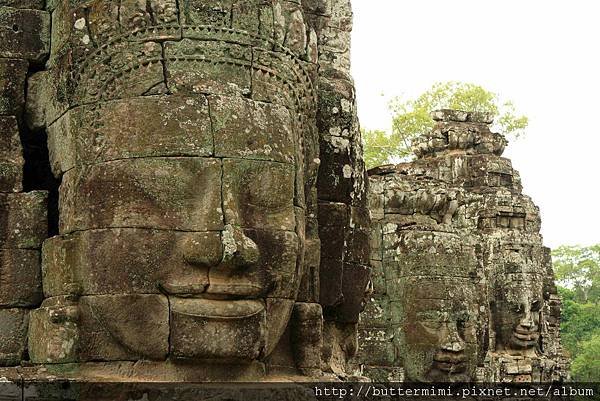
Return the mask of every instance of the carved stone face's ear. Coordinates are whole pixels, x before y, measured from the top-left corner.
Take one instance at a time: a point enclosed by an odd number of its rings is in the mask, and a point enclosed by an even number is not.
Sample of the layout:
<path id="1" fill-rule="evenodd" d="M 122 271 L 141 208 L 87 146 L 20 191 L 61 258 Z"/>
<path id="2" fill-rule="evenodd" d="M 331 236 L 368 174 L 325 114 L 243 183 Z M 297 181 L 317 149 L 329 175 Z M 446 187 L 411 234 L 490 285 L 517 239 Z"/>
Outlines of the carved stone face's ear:
<path id="1" fill-rule="evenodd" d="M 45 300 L 39 308 L 31 311 L 30 318 L 28 340 L 28 348 L 31 361 L 38 364 L 49 363 L 69 363 L 78 362 L 80 345 L 79 340 L 79 306 L 77 300 L 69 296 L 57 296 Z"/>

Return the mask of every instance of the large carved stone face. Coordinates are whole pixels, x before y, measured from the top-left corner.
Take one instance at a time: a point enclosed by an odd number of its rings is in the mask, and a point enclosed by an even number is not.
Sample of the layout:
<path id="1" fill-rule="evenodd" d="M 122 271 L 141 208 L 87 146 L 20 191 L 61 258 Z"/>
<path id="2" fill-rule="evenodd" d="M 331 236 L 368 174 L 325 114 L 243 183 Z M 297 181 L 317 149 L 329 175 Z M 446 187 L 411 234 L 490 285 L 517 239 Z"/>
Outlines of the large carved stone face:
<path id="1" fill-rule="evenodd" d="M 467 280 L 449 278 L 442 280 L 423 277 L 411 277 L 402 284 L 404 296 L 402 300 L 403 319 L 399 334 L 399 348 L 404 361 L 404 368 L 407 379 L 411 381 L 468 381 L 473 378 L 477 360 L 477 340 L 475 295 L 474 286 Z"/>
<path id="2" fill-rule="evenodd" d="M 122 1 L 119 8 L 108 0 L 72 7 L 72 1 L 63 0 L 54 13 L 55 23 L 52 62 L 63 67 L 55 84 L 60 86 L 67 74 L 77 80 L 66 86 L 69 111 L 57 113 L 48 129 L 54 172 L 63 175 L 60 196 L 60 236 L 48 241 L 45 250 L 46 287 L 50 296 L 80 295 L 79 360 L 115 360 L 180 358 L 249 361 L 269 355 L 287 326 L 303 268 L 306 215 L 316 207 L 313 197 L 317 162 L 313 162 L 314 102 L 311 92 L 311 47 L 300 6 L 289 2 L 235 1 L 185 1 L 178 13 L 176 0 L 146 2 Z"/>
<path id="3" fill-rule="evenodd" d="M 514 351 L 518 353 L 533 349 L 539 346 L 540 328 L 540 312 L 543 302 L 543 281 L 541 276 L 532 274 L 510 274 L 505 276 L 505 280 L 499 284 L 495 305 L 492 310 L 496 333 L 496 349 Z"/>

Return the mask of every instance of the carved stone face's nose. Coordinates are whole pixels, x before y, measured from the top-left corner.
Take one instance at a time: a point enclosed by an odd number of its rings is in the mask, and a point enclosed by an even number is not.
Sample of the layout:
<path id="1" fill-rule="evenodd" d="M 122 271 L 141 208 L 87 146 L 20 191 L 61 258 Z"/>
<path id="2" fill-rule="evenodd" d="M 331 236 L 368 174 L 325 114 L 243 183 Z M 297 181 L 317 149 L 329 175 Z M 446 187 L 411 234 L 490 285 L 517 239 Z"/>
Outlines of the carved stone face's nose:
<path id="1" fill-rule="evenodd" d="M 458 332 L 457 326 L 455 322 L 448 322 L 443 329 L 443 341 L 441 345 L 441 349 L 445 351 L 455 352 L 461 352 L 465 350 L 465 346 L 464 342 L 460 336 Z"/>
<path id="2" fill-rule="evenodd" d="M 246 236 L 240 228 L 227 224 L 224 231 L 222 233 L 223 255 L 222 263 L 237 267 L 247 267 L 256 264 L 259 260 L 260 253 L 257 245 L 253 240 Z"/>
<path id="3" fill-rule="evenodd" d="M 237 227 L 227 224 L 222 232 L 197 233 L 198 235 L 190 236 L 185 243 L 183 249 L 183 253 L 185 261 L 194 266 L 210 268 L 222 265 L 238 268 L 251 266 L 257 263 L 260 255 L 258 247 L 255 242 L 244 234 L 243 230 Z"/>
<path id="4" fill-rule="evenodd" d="M 524 316 L 522 318 L 519 323 L 521 327 L 529 329 L 534 328 L 535 324 L 532 313 L 531 314 L 530 308 L 526 308 Z"/>

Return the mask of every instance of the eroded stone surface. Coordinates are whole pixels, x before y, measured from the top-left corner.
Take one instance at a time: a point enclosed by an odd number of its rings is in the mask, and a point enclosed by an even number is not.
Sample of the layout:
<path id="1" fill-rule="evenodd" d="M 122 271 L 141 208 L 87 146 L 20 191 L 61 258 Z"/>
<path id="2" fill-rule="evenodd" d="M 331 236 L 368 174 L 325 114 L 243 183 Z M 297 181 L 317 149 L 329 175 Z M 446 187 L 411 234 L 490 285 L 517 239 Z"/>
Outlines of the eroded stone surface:
<path id="1" fill-rule="evenodd" d="M 29 310 L 21 308 L 12 308 L 10 309 L 0 309 L 0 340 L 0 365 L 5 366 L 9 366 L 18 365 L 24 356 L 27 340 L 27 331 L 29 315 Z"/>
<path id="2" fill-rule="evenodd" d="M 25 9 L 19 9 L 8 7 L 4 7 L 0 3 L 0 53 L 5 57 L 26 59 L 35 62 L 42 62 L 44 58 L 48 55 L 49 49 L 50 17 L 48 13 L 44 11 Z"/>
<path id="3" fill-rule="evenodd" d="M 0 116 L 0 192 L 18 192 L 22 190 L 23 170 L 24 161 L 22 148 L 19 135 L 19 128 L 16 116 Z M 11 112 L 17 112 L 15 109 Z"/>
<path id="4" fill-rule="evenodd" d="M 42 299 L 42 286 L 40 262 L 40 254 L 39 250 L 24 249 L 0 249 L 0 307 L 33 307 L 39 305 Z"/>
<path id="5" fill-rule="evenodd" d="M 0 193 L 0 221 L 2 222 L 0 226 L 0 240 L 3 248 L 36 249 L 40 248 L 43 240 L 47 237 L 47 231 L 48 231 L 46 219 L 47 213 L 47 193 L 43 191 L 33 191 L 28 193 Z"/>
<path id="6" fill-rule="evenodd" d="M 28 62 L 21 59 L 0 59 L 0 115 L 19 115 L 23 109 L 25 101 L 24 97 L 25 93 L 25 84 L 28 67 Z"/>

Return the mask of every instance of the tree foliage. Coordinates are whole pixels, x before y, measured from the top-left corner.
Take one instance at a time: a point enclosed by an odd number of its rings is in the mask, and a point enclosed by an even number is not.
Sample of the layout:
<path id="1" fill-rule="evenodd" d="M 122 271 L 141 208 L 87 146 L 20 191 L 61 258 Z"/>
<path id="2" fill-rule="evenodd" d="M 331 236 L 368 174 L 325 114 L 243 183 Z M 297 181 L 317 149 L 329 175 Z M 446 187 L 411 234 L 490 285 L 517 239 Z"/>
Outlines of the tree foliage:
<path id="1" fill-rule="evenodd" d="M 571 373 L 574 380 L 581 381 L 600 381 L 600 322 L 600 243 L 589 247 L 575 246 L 562 246 L 553 250 L 553 266 L 557 281 L 559 293 L 563 302 L 561 329 L 562 344 L 572 359 Z"/>
<path id="2" fill-rule="evenodd" d="M 393 116 L 391 133 L 378 130 L 367 130 L 362 133 L 365 141 L 365 157 L 368 168 L 387 163 L 394 162 L 408 158 L 411 154 L 411 143 L 413 139 L 428 132 L 432 127 L 434 123 L 430 116 L 430 111 L 447 108 L 490 113 L 495 117 L 495 129 L 500 132 L 510 137 L 520 137 L 528 123 L 527 117 L 518 114 L 510 101 L 501 101 L 498 94 L 489 91 L 475 84 L 452 81 L 437 83 L 415 99 L 394 98 L 389 105 Z"/>
<path id="3" fill-rule="evenodd" d="M 600 302 L 600 243 L 589 247 L 575 246 L 561 246 L 552 251 L 554 271 L 559 284 L 574 291 L 575 301 L 582 303 L 591 302 L 596 303 Z"/>
<path id="4" fill-rule="evenodd" d="M 561 338 L 563 345 L 567 350 L 572 358 L 577 357 L 581 350 L 582 343 L 590 338 L 595 331 L 600 331 L 600 305 L 588 303 L 583 304 L 568 300 L 563 300 L 563 308 L 561 330 Z"/>
<path id="5" fill-rule="evenodd" d="M 590 338 L 581 344 L 581 350 L 578 356 L 573 360 L 571 369 L 572 377 L 575 381 L 588 382 L 597 382 L 600 378 L 600 330 L 597 330 Z"/>

